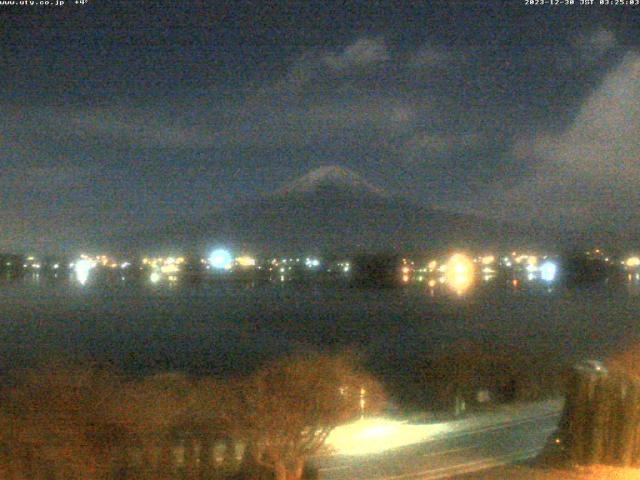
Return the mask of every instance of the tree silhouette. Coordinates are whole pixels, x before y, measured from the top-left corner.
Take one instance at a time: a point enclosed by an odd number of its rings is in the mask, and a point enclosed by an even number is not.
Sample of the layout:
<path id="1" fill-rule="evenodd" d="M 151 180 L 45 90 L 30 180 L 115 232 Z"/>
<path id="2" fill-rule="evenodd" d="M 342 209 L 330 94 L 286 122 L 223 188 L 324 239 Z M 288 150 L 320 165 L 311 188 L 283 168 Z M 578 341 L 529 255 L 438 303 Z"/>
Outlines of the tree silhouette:
<path id="1" fill-rule="evenodd" d="M 375 410 L 381 403 L 383 397 L 381 387 L 374 379 L 357 368 L 352 358 L 345 356 L 333 356 L 313 354 L 282 358 L 268 364 L 237 384 L 234 390 L 236 394 L 234 400 L 228 405 L 234 410 L 230 416 L 235 434 L 247 443 L 247 451 L 251 461 L 272 471 L 277 480 L 299 480 L 302 476 L 306 458 L 319 450 L 332 430 L 337 426 L 361 414 L 361 399 L 365 396 L 368 408 Z"/>
<path id="2" fill-rule="evenodd" d="M 23 372 L 12 386 L 2 391 L 0 421 L 5 423 L 0 439 L 0 464 L 4 465 L 6 476 L 1 477 L 12 480 L 27 479 L 45 479 L 93 480 L 107 478 L 115 467 L 116 452 L 125 435 L 124 427 L 114 416 L 111 400 L 119 388 L 120 380 L 106 371 L 59 366 L 55 368 L 39 369 Z"/>

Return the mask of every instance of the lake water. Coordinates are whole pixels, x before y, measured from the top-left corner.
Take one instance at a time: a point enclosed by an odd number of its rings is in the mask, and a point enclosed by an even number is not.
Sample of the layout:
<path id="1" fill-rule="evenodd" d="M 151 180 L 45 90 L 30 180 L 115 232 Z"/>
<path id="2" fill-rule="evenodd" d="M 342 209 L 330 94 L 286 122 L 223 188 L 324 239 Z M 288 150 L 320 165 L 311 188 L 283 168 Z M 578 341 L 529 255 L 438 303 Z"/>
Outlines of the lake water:
<path id="1" fill-rule="evenodd" d="M 346 285 L 242 284 L 216 282 L 180 286 L 117 283 L 80 285 L 73 282 L 52 282 L 27 280 L 0 283 L 0 366 L 3 370 L 30 365 L 52 355 L 112 362 L 121 370 L 136 372 L 175 369 L 198 373 L 231 374 L 245 371 L 268 357 L 301 349 L 329 349 L 347 347 L 366 353 L 374 370 L 389 371 L 409 363 L 417 356 L 445 351 L 454 342 L 464 340 L 516 347 L 559 362 L 582 357 L 602 357 L 640 339 L 640 298 L 635 285 L 603 286 L 575 289 L 558 286 L 550 291 L 540 285 L 522 285 L 515 290 L 508 282 L 495 281 L 472 289 L 461 297 L 438 291 L 432 294 L 424 285 L 393 289 L 367 290 L 352 288 Z"/>

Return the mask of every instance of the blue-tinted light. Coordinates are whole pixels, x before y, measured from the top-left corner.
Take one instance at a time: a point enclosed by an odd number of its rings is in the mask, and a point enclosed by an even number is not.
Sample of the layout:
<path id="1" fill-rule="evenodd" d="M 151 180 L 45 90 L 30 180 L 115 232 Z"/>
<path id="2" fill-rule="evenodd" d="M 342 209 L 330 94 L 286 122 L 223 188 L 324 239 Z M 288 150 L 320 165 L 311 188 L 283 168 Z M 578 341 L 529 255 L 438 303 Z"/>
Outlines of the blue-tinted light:
<path id="1" fill-rule="evenodd" d="M 541 278 L 544 281 L 551 282 L 555 280 L 557 273 L 557 266 L 554 262 L 546 261 L 540 266 L 540 270 Z"/>
<path id="2" fill-rule="evenodd" d="M 222 270 L 223 269 L 227 270 L 231 268 L 233 264 L 233 258 L 231 254 L 228 250 L 220 248 L 222 249 L 217 249 L 212 252 L 209 257 L 209 263 L 213 268 Z"/>

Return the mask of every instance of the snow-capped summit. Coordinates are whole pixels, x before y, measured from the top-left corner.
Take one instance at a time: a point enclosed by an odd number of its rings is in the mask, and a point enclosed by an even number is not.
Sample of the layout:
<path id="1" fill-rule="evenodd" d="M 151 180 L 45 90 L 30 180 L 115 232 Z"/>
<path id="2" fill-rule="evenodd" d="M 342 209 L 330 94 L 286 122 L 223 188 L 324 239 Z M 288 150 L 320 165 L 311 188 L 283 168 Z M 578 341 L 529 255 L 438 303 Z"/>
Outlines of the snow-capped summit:
<path id="1" fill-rule="evenodd" d="M 313 170 L 279 189 L 276 193 L 281 195 L 300 194 L 305 194 L 328 190 L 339 190 L 353 192 L 363 192 L 378 195 L 387 195 L 383 189 L 374 185 L 355 172 L 344 167 L 334 165 L 329 166 L 324 166 Z"/>
<path id="2" fill-rule="evenodd" d="M 276 192 L 235 204 L 222 206 L 199 218 L 186 217 L 164 228 L 152 240 L 163 246 L 190 244 L 191 249 L 204 249 L 213 244 L 240 245 L 252 251 L 273 252 L 298 252 L 321 251 L 345 254 L 361 251 L 414 251 L 448 249 L 452 246 L 494 248 L 502 242 L 509 245 L 505 248 L 525 244 L 535 237 L 529 230 L 485 219 L 421 205 L 402 195 L 386 192 L 349 169 L 339 166 L 323 166 L 287 184 Z"/>

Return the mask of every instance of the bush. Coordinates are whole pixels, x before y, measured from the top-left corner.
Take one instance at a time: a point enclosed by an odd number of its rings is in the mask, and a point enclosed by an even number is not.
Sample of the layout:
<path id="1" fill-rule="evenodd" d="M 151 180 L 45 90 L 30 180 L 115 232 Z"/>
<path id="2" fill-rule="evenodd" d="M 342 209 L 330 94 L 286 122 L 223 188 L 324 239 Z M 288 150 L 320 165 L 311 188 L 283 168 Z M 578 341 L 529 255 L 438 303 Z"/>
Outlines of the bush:
<path id="1" fill-rule="evenodd" d="M 467 406 L 473 407 L 478 405 L 477 398 L 478 391 L 485 390 L 489 391 L 491 404 L 521 401 L 533 401 L 561 394 L 563 387 L 563 365 L 553 363 L 552 357 L 544 354 L 534 355 L 512 348 L 474 342 L 456 342 L 441 353 L 416 359 L 411 378 L 398 383 L 390 393 L 401 399 L 403 409 L 449 410 L 454 407 L 456 396 L 465 400 Z"/>
<path id="2" fill-rule="evenodd" d="M 349 356 L 308 355 L 282 358 L 267 364 L 245 378 L 222 383 L 210 378 L 193 379 L 181 374 L 170 373 L 126 380 L 103 369 L 71 366 L 55 363 L 47 367 L 19 372 L 0 390 L 0 479 L 25 480 L 144 480 L 173 480 L 177 478 L 227 478 L 248 479 L 297 478 L 318 479 L 318 470 L 305 464 L 306 457 L 320 448 L 332 428 L 359 414 L 361 391 L 366 388 L 368 409 L 374 409 L 383 396 L 377 382 L 354 365 Z M 227 444 L 221 463 L 214 446 L 223 441 Z M 235 448 L 244 445 L 244 463 L 239 467 Z M 297 438 L 299 443 L 291 445 L 290 438 Z"/>

